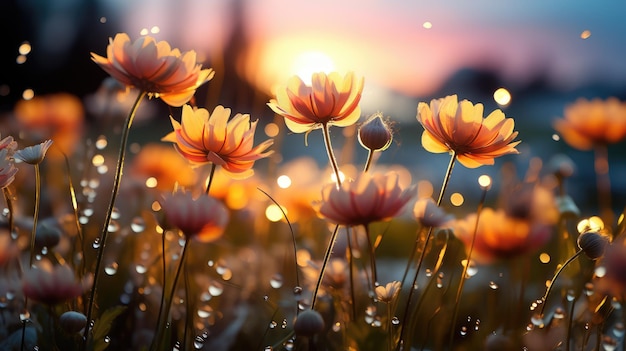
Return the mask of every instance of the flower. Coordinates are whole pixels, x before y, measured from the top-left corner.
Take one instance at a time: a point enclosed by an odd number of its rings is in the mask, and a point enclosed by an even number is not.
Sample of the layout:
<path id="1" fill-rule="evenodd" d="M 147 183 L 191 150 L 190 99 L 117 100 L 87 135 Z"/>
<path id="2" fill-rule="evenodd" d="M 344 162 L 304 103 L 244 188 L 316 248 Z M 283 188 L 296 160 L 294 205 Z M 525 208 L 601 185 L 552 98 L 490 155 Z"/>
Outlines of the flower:
<path id="1" fill-rule="evenodd" d="M 59 324 L 63 330 L 69 333 L 77 333 L 85 327 L 87 323 L 87 319 L 85 315 L 79 312 L 73 311 L 67 311 L 62 314 L 59 318 Z"/>
<path id="2" fill-rule="evenodd" d="M 228 223 L 229 216 L 227 210 L 222 203 L 214 198 L 207 195 L 202 195 L 194 199 L 191 193 L 178 191 L 173 194 L 165 195 L 161 203 L 161 206 L 167 223 L 166 227 L 172 226 L 181 230 L 186 238 L 194 238 L 202 242 L 210 242 L 216 240 L 222 235 L 224 228 Z"/>
<path id="3" fill-rule="evenodd" d="M 422 136 L 422 145 L 428 152 L 441 153 L 445 152 L 454 153 L 459 162 L 469 168 L 475 168 L 484 165 L 493 165 L 496 157 L 508 154 L 517 154 L 515 147 L 521 141 L 513 141 L 518 133 L 514 129 L 514 119 L 506 117 L 501 110 L 497 109 L 490 113 L 487 117 L 483 119 L 483 104 L 473 104 L 466 99 L 459 103 L 456 94 L 439 99 L 433 99 L 429 105 L 420 101 L 418 105 L 418 111 L 417 118 L 424 128 Z"/>
<path id="4" fill-rule="evenodd" d="M 150 178 L 154 178 L 156 182 L 155 188 L 164 191 L 169 191 L 173 190 L 176 184 L 181 187 L 186 188 L 193 186 L 196 182 L 196 176 L 193 170 L 185 160 L 174 150 L 171 147 L 155 143 L 144 145 L 132 161 L 129 173 L 134 177 L 144 183 Z"/>
<path id="5" fill-rule="evenodd" d="M 363 89 L 364 82 L 363 78 L 357 79 L 352 72 L 342 77 L 336 72 L 328 73 L 313 73 L 311 86 L 307 86 L 298 76 L 293 76 L 288 82 L 286 87 L 282 87 L 277 90 L 276 99 L 271 99 L 268 105 L 274 112 L 284 117 L 287 126 L 293 133 L 300 133 L 309 131 L 313 129 L 320 128 L 324 125 L 334 125 L 344 127 L 354 124 L 360 117 L 360 110 L 359 103 Z"/>
<path id="6" fill-rule="evenodd" d="M 14 157 L 20 161 L 25 162 L 29 164 L 34 165 L 41 163 L 45 157 L 46 154 L 53 142 L 52 140 L 47 140 L 39 144 L 32 146 L 16 151 Z"/>
<path id="7" fill-rule="evenodd" d="M 237 114 L 228 122 L 231 110 L 218 105 L 209 116 L 208 110 L 200 108 L 195 110 L 189 105 L 183 106 L 181 123 L 171 119 L 174 130 L 160 140 L 172 142 L 179 153 L 194 165 L 200 165 L 210 163 L 221 166 L 235 178 L 241 179 L 251 176 L 254 172 L 252 168 L 256 160 L 269 156 L 273 151 L 264 152 L 267 148 L 273 144 L 273 140 L 269 139 L 253 148 L 254 137 L 257 121 L 251 123 L 249 114 Z"/>
<path id="8" fill-rule="evenodd" d="M 372 222 L 389 220 L 398 214 L 415 194 L 414 187 L 402 190 L 398 184 L 399 176 L 395 171 L 383 175 L 379 174 L 370 175 L 366 173 L 359 175 L 355 181 L 346 181 L 338 188 L 335 183 L 326 185 L 322 191 L 322 200 L 317 203 L 319 215 L 334 223 L 347 226 L 366 225 Z"/>
<path id="9" fill-rule="evenodd" d="M 384 286 L 380 285 L 375 287 L 375 293 L 378 300 L 385 303 L 390 303 L 394 301 L 399 295 L 401 287 L 401 283 L 398 281 L 393 281 L 388 283 Z"/>
<path id="10" fill-rule="evenodd" d="M 383 120 L 381 113 L 376 113 L 369 118 L 358 130 L 358 139 L 362 146 L 367 149 L 373 151 L 383 151 L 389 147 L 393 139 L 393 134 L 387 122 Z"/>
<path id="11" fill-rule="evenodd" d="M 69 155 L 71 155 L 81 143 L 81 138 L 83 134 L 83 125 L 85 112 L 81 101 L 77 96 L 66 93 L 57 93 L 37 96 L 29 100 L 21 100 L 16 103 L 14 111 L 20 130 L 28 130 L 28 141 L 33 143 L 43 140 L 52 139 L 55 143 L 55 148 Z M 62 159 L 64 155 L 60 152 L 50 153 L 54 159 Z"/>
<path id="12" fill-rule="evenodd" d="M 77 281 L 73 271 L 68 265 L 53 265 L 47 260 L 43 260 L 26 272 L 23 277 L 22 286 L 23 293 L 29 298 L 33 299 L 48 305 L 55 305 L 82 295 L 91 285 L 91 279 L 87 278 L 82 281 Z"/>
<path id="13" fill-rule="evenodd" d="M 9 148 L 0 149 L 0 189 L 6 188 L 8 186 L 13 182 L 15 178 L 15 174 L 16 174 L 18 170 L 14 165 L 14 161 L 9 155 L 11 151 Z"/>
<path id="14" fill-rule="evenodd" d="M 564 118 L 558 119 L 554 122 L 554 127 L 560 134 L 567 144 L 579 150 L 589 150 L 596 144 L 611 144 L 619 142 L 626 137 L 626 103 L 621 102 L 615 98 L 610 98 L 604 101 L 599 99 L 590 100 L 579 99 L 574 103 L 567 106 L 564 112 Z"/>
<path id="15" fill-rule="evenodd" d="M 323 319 L 320 313 L 314 310 L 308 309 L 299 313 L 294 324 L 294 331 L 297 336 L 310 337 L 322 332 L 325 328 L 325 324 Z"/>
<path id="16" fill-rule="evenodd" d="M 413 212 L 415 217 L 422 226 L 427 227 L 439 227 L 444 225 L 449 222 L 453 219 L 452 215 L 446 213 L 443 209 L 436 205 L 436 204 L 432 198 L 422 198 L 417 201 L 414 206 Z"/>
<path id="17" fill-rule="evenodd" d="M 472 258 L 479 262 L 486 263 L 496 260 L 508 259 L 532 252 L 541 247 L 548 242 L 551 236 L 551 226 L 543 223 L 518 218 L 507 215 L 504 210 L 496 210 L 487 207 L 481 211 L 478 226 L 476 227 L 477 215 L 474 213 L 453 222 L 452 227 L 456 236 L 468 246 L 471 242 L 475 228 L 476 233 Z"/>
<path id="18" fill-rule="evenodd" d="M 181 53 L 179 49 L 172 49 L 166 41 L 157 41 L 149 36 L 144 36 L 131 43 L 127 33 L 118 33 L 114 38 L 110 38 L 106 58 L 91 52 L 93 61 L 109 74 L 122 83 L 139 89 L 160 98 L 169 105 L 176 107 L 181 106 L 189 101 L 198 87 L 212 79 L 214 75 L 213 69 L 201 69 L 201 65 L 196 63 L 196 54 L 194 50 Z"/>

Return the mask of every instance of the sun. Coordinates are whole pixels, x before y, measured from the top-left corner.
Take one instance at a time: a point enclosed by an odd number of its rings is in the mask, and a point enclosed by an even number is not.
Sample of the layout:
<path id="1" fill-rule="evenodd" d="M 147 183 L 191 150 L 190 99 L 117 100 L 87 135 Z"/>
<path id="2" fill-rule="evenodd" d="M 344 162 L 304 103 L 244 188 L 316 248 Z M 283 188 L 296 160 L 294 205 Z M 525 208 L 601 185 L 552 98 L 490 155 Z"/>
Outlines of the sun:
<path id="1" fill-rule="evenodd" d="M 291 73 L 298 76 L 307 84 L 311 84 L 311 78 L 314 73 L 320 72 L 329 73 L 335 70 L 335 66 L 334 62 L 330 56 L 320 51 L 307 51 L 297 55 L 294 59 L 291 68 Z"/>

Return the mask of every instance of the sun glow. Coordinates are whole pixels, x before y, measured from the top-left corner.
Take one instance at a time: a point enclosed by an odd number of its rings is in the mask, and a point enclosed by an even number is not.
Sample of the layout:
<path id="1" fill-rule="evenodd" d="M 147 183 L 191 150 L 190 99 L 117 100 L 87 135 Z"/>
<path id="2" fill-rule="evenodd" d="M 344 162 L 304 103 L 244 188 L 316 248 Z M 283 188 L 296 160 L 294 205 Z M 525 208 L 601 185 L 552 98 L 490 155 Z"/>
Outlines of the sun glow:
<path id="1" fill-rule="evenodd" d="M 330 56 L 320 51 L 306 51 L 296 56 L 291 66 L 292 73 L 299 76 L 307 85 L 311 84 L 311 78 L 314 73 L 320 72 L 329 73 L 335 70 L 335 64 Z"/>

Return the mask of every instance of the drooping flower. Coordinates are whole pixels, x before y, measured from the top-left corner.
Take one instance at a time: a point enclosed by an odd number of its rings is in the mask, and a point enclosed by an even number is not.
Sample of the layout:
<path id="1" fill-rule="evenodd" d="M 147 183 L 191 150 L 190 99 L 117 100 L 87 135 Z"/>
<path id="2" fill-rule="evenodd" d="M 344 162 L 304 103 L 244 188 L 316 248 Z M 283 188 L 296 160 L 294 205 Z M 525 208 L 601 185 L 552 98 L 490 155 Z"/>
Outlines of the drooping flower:
<path id="1" fill-rule="evenodd" d="M 475 168 L 484 165 L 494 165 L 494 158 L 509 154 L 519 153 L 515 148 L 520 141 L 514 141 L 519 132 L 514 131 L 514 119 L 505 117 L 502 111 L 497 109 L 490 113 L 487 117 L 483 119 L 483 104 L 474 104 L 467 100 L 459 102 L 456 94 L 439 99 L 434 99 L 428 104 L 422 102 L 418 103 L 418 111 L 417 118 L 424 128 L 422 136 L 422 145 L 427 151 L 435 153 L 454 153 L 459 162 L 469 168 Z"/>
<path id="2" fill-rule="evenodd" d="M 195 51 L 191 50 L 183 53 L 177 48 L 172 49 L 169 43 L 165 41 L 157 41 L 149 36 L 144 36 L 131 43 L 129 36 L 125 33 L 118 33 L 114 38 L 110 38 L 107 48 L 107 57 L 102 57 L 92 52 L 92 60 L 109 74 L 122 83 L 139 89 L 161 99 L 169 105 L 177 107 L 187 103 L 192 97 L 198 87 L 212 79 L 214 75 L 213 69 L 202 69 L 201 64 L 197 64 Z"/>
<path id="3" fill-rule="evenodd" d="M 189 105 L 183 106 L 181 123 L 171 119 L 174 130 L 160 140 L 164 141 L 173 142 L 176 149 L 179 153 L 194 165 L 201 165 L 209 163 L 219 165 L 235 178 L 245 178 L 251 176 L 254 172 L 252 168 L 256 160 L 269 156 L 273 152 L 265 150 L 274 143 L 272 139 L 267 140 L 255 147 L 253 144 L 257 121 L 251 122 L 249 114 L 237 114 L 229 121 L 231 110 L 218 105 L 211 114 L 205 109 L 200 108 L 195 110 Z"/>
<path id="4" fill-rule="evenodd" d="M 271 99 L 268 105 L 275 113 L 282 115 L 288 128 L 295 133 L 307 132 L 313 129 L 320 128 L 324 125 L 333 125 L 343 127 L 356 123 L 360 116 L 360 109 L 359 105 L 364 83 L 363 78 L 356 78 L 352 71 L 343 77 L 335 71 L 329 74 L 319 72 L 312 75 L 312 82 L 311 86 L 306 85 L 299 76 L 294 76 L 288 81 L 287 86 L 277 89 L 276 99 Z"/>
<path id="5" fill-rule="evenodd" d="M 622 141 L 626 136 L 626 103 L 622 102 L 615 98 L 610 98 L 606 100 L 596 99 L 592 100 L 580 99 L 566 107 L 564 113 L 564 118 L 558 119 L 554 122 L 554 127 L 560 134 L 567 144 L 579 150 L 588 150 L 597 144 L 613 144 Z"/>
<path id="6" fill-rule="evenodd" d="M 29 164 L 34 165 L 41 163 L 45 157 L 46 154 L 53 142 L 52 140 L 47 140 L 42 143 L 24 148 L 15 152 L 14 158 Z"/>
<path id="7" fill-rule="evenodd" d="M 399 186 L 399 175 L 394 172 L 383 174 L 377 174 L 371 175 L 367 173 L 360 174 L 354 181 L 345 181 L 339 188 L 333 183 L 324 187 L 322 191 L 322 200 L 316 204 L 319 214 L 331 222 L 347 226 L 366 225 L 372 222 L 389 220 L 400 213 L 406 204 L 412 199 L 416 192 L 414 187 L 403 189 Z"/>
<path id="8" fill-rule="evenodd" d="M 488 263 L 497 260 L 504 260 L 533 252 L 547 243 L 550 239 L 552 231 L 551 226 L 545 223 L 529 221 L 530 220 L 509 216 L 503 209 L 496 210 L 487 207 L 481 211 L 474 243 L 472 258 L 479 262 Z M 457 220 L 451 225 L 456 236 L 468 246 L 471 242 L 476 226 L 477 214 L 473 213 L 462 219 Z"/>
<path id="9" fill-rule="evenodd" d="M 29 298 L 50 305 L 55 305 L 82 295 L 91 285 L 91 277 L 86 278 L 82 282 L 77 280 L 73 271 L 68 265 L 53 265 L 49 260 L 43 260 L 26 272 L 23 277 L 22 286 L 23 293 Z"/>
<path id="10" fill-rule="evenodd" d="M 218 239 L 222 234 L 225 227 L 228 223 L 229 217 L 228 211 L 221 202 L 210 196 L 204 195 L 194 198 L 190 192 L 181 192 L 179 191 L 172 194 L 165 195 L 161 202 L 161 206 L 167 223 L 166 227 L 174 227 L 180 229 L 186 238 L 193 238 L 202 242 L 210 242 Z"/>

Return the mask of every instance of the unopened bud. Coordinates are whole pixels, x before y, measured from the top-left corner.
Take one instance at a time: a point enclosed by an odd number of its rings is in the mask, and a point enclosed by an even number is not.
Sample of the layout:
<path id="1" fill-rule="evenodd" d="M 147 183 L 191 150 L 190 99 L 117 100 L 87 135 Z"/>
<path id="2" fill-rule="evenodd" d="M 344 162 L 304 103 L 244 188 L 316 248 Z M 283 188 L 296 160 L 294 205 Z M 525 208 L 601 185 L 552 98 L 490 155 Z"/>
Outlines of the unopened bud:
<path id="1" fill-rule="evenodd" d="M 87 320 L 86 316 L 81 313 L 73 311 L 68 311 L 64 313 L 59 317 L 59 325 L 67 332 L 71 334 L 76 333 L 83 329 L 86 326 Z"/>
<path id="2" fill-rule="evenodd" d="M 294 331 L 297 336 L 303 336 L 310 337 L 322 332 L 325 328 L 325 324 L 323 319 L 319 312 L 309 309 L 299 313 L 296 320 L 294 324 Z"/>
<path id="3" fill-rule="evenodd" d="M 605 249 L 609 242 L 609 238 L 606 236 L 596 232 L 591 231 L 585 232 L 579 235 L 577 242 L 578 246 L 590 259 L 594 260 L 599 258 L 603 256 Z"/>
<path id="4" fill-rule="evenodd" d="M 358 130 L 358 139 L 362 146 L 367 149 L 373 151 L 383 151 L 390 145 L 393 139 L 393 134 L 387 122 L 384 121 L 382 114 L 378 112 L 371 116 Z"/>

